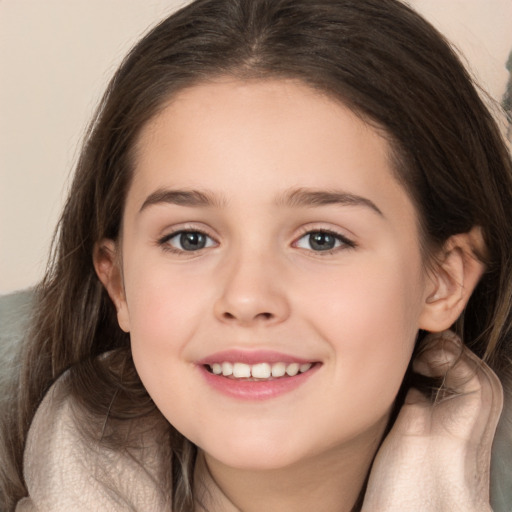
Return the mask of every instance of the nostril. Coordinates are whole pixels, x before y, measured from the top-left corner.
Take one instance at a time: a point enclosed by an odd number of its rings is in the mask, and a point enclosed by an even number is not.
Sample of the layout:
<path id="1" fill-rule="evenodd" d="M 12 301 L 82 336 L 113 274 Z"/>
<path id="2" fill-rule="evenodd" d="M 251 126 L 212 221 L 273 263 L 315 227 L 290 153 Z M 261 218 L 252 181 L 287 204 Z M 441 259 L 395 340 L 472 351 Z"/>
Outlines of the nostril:
<path id="1" fill-rule="evenodd" d="M 270 320 L 275 317 L 272 313 L 268 312 L 257 313 L 253 318 L 255 320 L 259 319 L 266 320 Z M 228 311 L 227 311 L 222 314 L 224 319 L 228 320 L 232 320 L 241 319 L 234 314 Z"/>

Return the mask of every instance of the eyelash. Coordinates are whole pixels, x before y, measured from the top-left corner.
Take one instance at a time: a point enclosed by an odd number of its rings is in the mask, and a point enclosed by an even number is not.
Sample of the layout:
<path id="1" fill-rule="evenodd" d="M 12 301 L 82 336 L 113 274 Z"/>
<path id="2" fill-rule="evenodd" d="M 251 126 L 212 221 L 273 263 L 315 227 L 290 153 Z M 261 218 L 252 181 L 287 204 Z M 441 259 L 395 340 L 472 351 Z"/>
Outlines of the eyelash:
<path id="1" fill-rule="evenodd" d="M 303 238 L 317 234 L 330 236 L 334 238 L 336 242 L 341 244 L 330 249 L 316 251 L 312 249 L 301 248 L 305 250 L 320 256 L 331 255 L 341 250 L 353 249 L 357 247 L 356 243 L 345 236 L 332 230 L 320 229 L 311 229 L 305 228 L 300 236 L 293 242 L 292 246 L 299 248 L 298 244 Z M 165 251 L 180 255 L 197 253 L 205 249 L 214 245 L 207 245 L 195 250 L 180 249 L 172 246 L 169 242 L 173 239 L 186 234 L 197 234 L 217 243 L 214 238 L 204 231 L 196 228 L 194 229 L 181 229 L 168 234 L 160 238 L 157 242 L 160 247 Z"/>
<path id="2" fill-rule="evenodd" d="M 210 246 L 206 246 L 196 250 L 179 249 L 169 244 L 171 240 L 185 234 L 198 234 L 217 243 L 208 233 L 199 229 L 196 228 L 192 229 L 181 229 L 168 234 L 164 236 L 158 240 L 158 244 L 165 251 L 180 255 L 187 254 L 192 254 L 200 252 L 203 248 L 207 248 Z"/>
<path id="3" fill-rule="evenodd" d="M 302 233 L 292 245 L 299 248 L 297 244 L 301 240 L 307 236 L 311 237 L 313 235 L 317 234 L 330 236 L 334 238 L 336 242 L 340 242 L 340 245 L 331 249 L 316 251 L 309 249 L 304 249 L 316 255 L 321 256 L 331 255 L 343 250 L 354 249 L 358 246 L 353 240 L 351 240 L 344 235 L 333 230 L 323 229 L 321 228 L 317 229 L 305 228 Z"/>

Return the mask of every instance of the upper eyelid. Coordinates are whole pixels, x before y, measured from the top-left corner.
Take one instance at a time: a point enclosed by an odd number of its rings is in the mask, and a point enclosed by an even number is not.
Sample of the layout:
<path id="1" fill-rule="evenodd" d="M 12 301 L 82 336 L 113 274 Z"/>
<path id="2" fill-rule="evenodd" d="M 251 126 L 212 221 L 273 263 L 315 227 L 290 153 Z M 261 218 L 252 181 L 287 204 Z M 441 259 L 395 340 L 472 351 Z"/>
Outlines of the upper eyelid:
<path id="1" fill-rule="evenodd" d="M 320 232 L 325 233 L 331 234 L 345 240 L 355 244 L 356 236 L 349 231 L 345 229 L 342 230 L 341 228 L 337 229 L 332 227 L 327 227 L 322 223 L 313 223 L 305 226 L 301 226 L 299 235 L 295 237 L 295 241 L 302 237 L 310 233 Z"/>
<path id="2" fill-rule="evenodd" d="M 357 247 L 357 244 L 350 238 L 335 231 L 318 229 L 316 230 L 309 230 L 294 240 L 293 245 L 297 244 L 300 240 L 304 238 L 304 237 L 313 233 L 324 233 L 332 236 L 340 241 L 344 246 L 348 247 L 353 248 Z M 327 250 L 324 252 L 328 252 Z"/>
<path id="3" fill-rule="evenodd" d="M 158 240 L 158 244 L 163 244 L 167 243 L 171 240 L 183 233 L 199 233 L 207 237 L 212 240 L 218 245 L 217 239 L 206 232 L 198 229 L 177 229 L 179 230 L 169 232 L 168 234 L 161 236 Z"/>
<path id="4" fill-rule="evenodd" d="M 173 237 L 180 233 L 187 232 L 197 232 L 205 235 L 217 241 L 217 236 L 213 234 L 211 230 L 206 227 L 194 225 L 191 223 L 185 223 L 174 226 L 170 226 L 160 231 L 164 234 L 158 237 L 159 240 L 166 238 L 168 239 Z"/>

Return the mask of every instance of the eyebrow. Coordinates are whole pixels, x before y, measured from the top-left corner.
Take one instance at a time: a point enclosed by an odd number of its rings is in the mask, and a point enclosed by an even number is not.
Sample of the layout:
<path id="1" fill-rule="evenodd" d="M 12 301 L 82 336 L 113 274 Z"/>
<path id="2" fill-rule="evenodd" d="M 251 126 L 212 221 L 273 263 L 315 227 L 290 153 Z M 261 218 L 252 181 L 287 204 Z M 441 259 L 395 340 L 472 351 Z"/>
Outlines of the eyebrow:
<path id="1" fill-rule="evenodd" d="M 299 188 L 289 190 L 278 196 L 275 202 L 279 206 L 284 206 L 293 208 L 302 207 L 317 207 L 330 205 L 353 206 L 363 206 L 369 208 L 379 215 L 384 217 L 382 212 L 375 203 L 365 197 L 337 190 L 318 190 L 312 189 Z M 171 204 L 180 206 L 195 207 L 213 207 L 220 208 L 225 207 L 227 201 L 221 196 L 206 190 L 202 191 L 198 190 L 178 189 L 158 189 L 147 197 L 139 211 L 140 213 L 151 205 L 164 204 Z"/>
<path id="2" fill-rule="evenodd" d="M 172 204 L 180 206 L 197 207 L 215 207 L 219 208 L 225 206 L 226 202 L 224 199 L 210 192 L 206 191 L 179 189 L 180 190 L 166 189 L 159 189 L 148 196 L 140 208 L 139 213 L 140 213 L 149 206 L 159 204 Z"/>
<path id="3" fill-rule="evenodd" d="M 382 212 L 373 201 L 364 197 L 343 191 L 335 190 L 317 190 L 300 188 L 291 190 L 280 196 L 277 202 L 278 204 L 290 207 L 313 207 L 330 205 L 353 206 L 363 206 L 369 208 L 384 218 L 384 216 Z"/>

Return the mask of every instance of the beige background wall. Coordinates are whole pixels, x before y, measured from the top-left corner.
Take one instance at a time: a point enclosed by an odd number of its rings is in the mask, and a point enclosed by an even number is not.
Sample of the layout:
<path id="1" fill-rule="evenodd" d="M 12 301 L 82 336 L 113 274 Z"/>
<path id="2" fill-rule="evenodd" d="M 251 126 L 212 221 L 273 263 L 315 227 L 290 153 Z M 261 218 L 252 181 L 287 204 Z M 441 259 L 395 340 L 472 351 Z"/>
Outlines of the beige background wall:
<path id="1" fill-rule="evenodd" d="M 186 0 L 0 0 L 0 295 L 34 285 L 42 276 L 53 229 L 57 221 L 67 184 L 68 174 L 76 158 L 80 138 L 106 83 L 127 50 L 147 29 Z M 500 100 L 508 77 L 504 64 L 512 45 L 512 0 L 411 0 L 412 4 L 449 36 L 466 55 L 483 86 Z"/>

